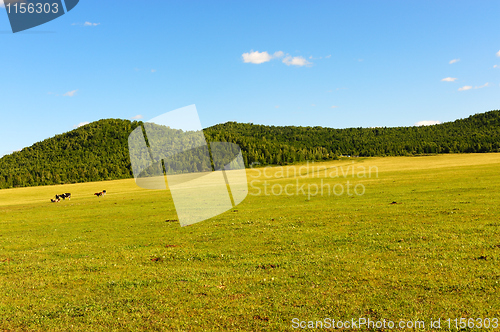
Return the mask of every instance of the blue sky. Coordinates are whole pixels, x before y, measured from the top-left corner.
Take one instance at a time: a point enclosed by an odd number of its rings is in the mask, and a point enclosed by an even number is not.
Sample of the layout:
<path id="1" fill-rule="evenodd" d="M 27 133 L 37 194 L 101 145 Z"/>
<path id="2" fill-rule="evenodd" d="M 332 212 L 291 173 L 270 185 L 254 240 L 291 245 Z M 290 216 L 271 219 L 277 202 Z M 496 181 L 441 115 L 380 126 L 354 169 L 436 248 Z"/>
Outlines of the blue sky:
<path id="1" fill-rule="evenodd" d="M 141 118 L 146 121 L 161 114 L 187 105 L 196 104 L 203 127 L 228 121 L 275 125 L 325 126 L 337 128 L 387 126 L 410 126 L 422 121 L 449 121 L 500 108 L 500 1 L 218 1 L 112 0 L 108 1 L 80 0 L 79 5 L 58 19 L 24 32 L 12 34 L 5 9 L 0 8 L 0 51 L 1 109 L 0 155 L 28 146 L 36 142 L 73 129 L 80 124 L 106 118 Z"/>

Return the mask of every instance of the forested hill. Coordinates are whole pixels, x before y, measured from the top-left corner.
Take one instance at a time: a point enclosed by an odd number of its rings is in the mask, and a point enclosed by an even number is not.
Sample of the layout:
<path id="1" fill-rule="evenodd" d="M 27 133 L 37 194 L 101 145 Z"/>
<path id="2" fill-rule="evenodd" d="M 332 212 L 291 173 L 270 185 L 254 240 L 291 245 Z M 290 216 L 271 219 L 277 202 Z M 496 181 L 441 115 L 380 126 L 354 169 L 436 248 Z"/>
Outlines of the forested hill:
<path id="1" fill-rule="evenodd" d="M 256 162 L 264 165 L 269 164 L 283 164 L 309 160 L 325 160 L 334 159 L 342 155 L 361 156 L 402 156 L 441 153 L 469 153 L 500 152 L 500 111 L 496 110 L 471 116 L 467 118 L 441 124 L 429 126 L 360 128 L 336 129 L 321 127 L 300 127 L 290 126 L 280 127 L 238 123 L 232 122 L 217 125 L 204 130 L 209 141 L 226 141 L 239 144 L 244 152 L 244 157 L 246 165 Z"/>
<path id="2" fill-rule="evenodd" d="M 242 148 L 245 164 L 278 165 L 287 164 L 309 160 L 329 160 L 338 158 L 343 155 L 360 156 L 392 156 L 448 153 L 500 152 L 500 111 L 491 111 L 452 122 L 423 127 L 363 128 L 336 129 L 320 127 L 297 127 L 293 126 L 279 127 L 230 122 L 214 126 L 203 130 L 208 141 L 223 141 L 237 143 Z M 91 123 L 66 133 L 45 140 L 23 150 L 0 158 L 0 189 L 4 188 L 69 183 L 127 178 L 132 176 L 128 150 L 128 136 L 141 122 L 116 119 L 107 119 Z"/>
<path id="3" fill-rule="evenodd" d="M 141 123 L 118 119 L 105 119 L 88 124 L 71 131 L 45 140 L 1 158 L 0 163 L 0 189 L 4 188 L 95 181 L 111 179 L 131 178 L 130 163 L 128 152 L 128 135 Z"/>

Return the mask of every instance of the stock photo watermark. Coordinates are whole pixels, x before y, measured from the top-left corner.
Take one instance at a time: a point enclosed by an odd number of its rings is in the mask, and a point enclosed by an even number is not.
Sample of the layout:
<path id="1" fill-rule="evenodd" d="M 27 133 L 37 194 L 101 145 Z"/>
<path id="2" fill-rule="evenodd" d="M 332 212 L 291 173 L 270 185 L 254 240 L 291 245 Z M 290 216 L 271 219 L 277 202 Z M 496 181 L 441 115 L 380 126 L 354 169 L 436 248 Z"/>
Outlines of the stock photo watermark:
<path id="1" fill-rule="evenodd" d="M 374 320 L 366 317 L 353 318 L 345 320 L 339 319 L 334 319 L 329 317 L 319 320 L 304 320 L 297 318 L 291 319 L 291 327 L 296 330 L 313 329 L 325 329 L 354 330 L 365 329 L 390 330 L 394 329 L 405 330 L 421 330 L 428 329 L 437 330 L 444 329 L 448 330 L 477 329 L 497 329 L 499 326 L 499 319 L 495 317 L 489 318 L 456 318 L 420 320 L 402 320 L 378 319 Z"/>
<path id="2" fill-rule="evenodd" d="M 3 0 L 3 5 L 7 13 L 13 34 L 15 33 L 29 29 L 44 24 L 57 18 L 72 10 L 79 2 L 79 0 Z"/>
<path id="3" fill-rule="evenodd" d="M 347 165 L 338 165 L 332 166 L 316 165 L 312 162 L 308 161 L 305 165 L 297 166 L 283 166 L 275 167 L 267 166 L 263 168 L 255 168 L 256 162 L 250 166 L 255 171 L 250 175 L 253 179 L 249 182 L 252 190 L 248 193 L 253 196 L 296 196 L 300 195 L 305 196 L 309 199 L 316 196 L 361 196 L 365 194 L 366 188 L 363 183 L 354 183 L 358 180 L 365 179 L 378 178 L 378 167 L 355 164 L 354 161 Z M 293 180 L 287 184 L 280 183 L 274 183 L 280 179 L 288 179 Z"/>
<path id="4" fill-rule="evenodd" d="M 130 160 L 136 184 L 141 188 L 156 190 L 169 188 L 181 226 L 187 226 L 216 216 L 233 208 L 244 200 L 248 193 L 248 187 L 246 171 L 241 150 L 237 144 L 225 142 L 215 142 L 207 143 L 203 131 L 195 105 L 190 105 L 158 116 L 142 124 L 131 133 L 128 140 Z"/>

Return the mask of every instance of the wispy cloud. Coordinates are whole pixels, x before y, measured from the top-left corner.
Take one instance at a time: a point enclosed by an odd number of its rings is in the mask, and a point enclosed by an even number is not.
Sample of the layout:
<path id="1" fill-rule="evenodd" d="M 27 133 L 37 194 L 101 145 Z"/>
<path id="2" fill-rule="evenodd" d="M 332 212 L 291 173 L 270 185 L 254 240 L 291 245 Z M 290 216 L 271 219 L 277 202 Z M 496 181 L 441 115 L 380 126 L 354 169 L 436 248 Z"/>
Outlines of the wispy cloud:
<path id="1" fill-rule="evenodd" d="M 71 97 L 75 96 L 78 90 L 71 90 L 73 91 L 69 91 L 63 94 L 63 96 L 67 97 Z"/>
<path id="2" fill-rule="evenodd" d="M 464 91 L 472 89 L 479 89 L 484 88 L 490 86 L 490 83 L 488 82 L 480 86 L 474 86 L 476 87 L 469 86 L 465 86 L 458 89 L 458 91 Z"/>
<path id="3" fill-rule="evenodd" d="M 432 125 L 441 124 L 441 122 L 436 120 L 423 120 L 425 121 L 420 121 L 415 123 L 414 126 L 427 126 Z"/>
<path id="4" fill-rule="evenodd" d="M 4 8 L 5 6 L 3 2 L 3 0 L 0 0 L 0 7 Z"/>
<path id="5" fill-rule="evenodd" d="M 333 108 L 338 108 L 339 106 L 334 105 L 329 108 L 335 109 Z"/>
<path id="6" fill-rule="evenodd" d="M 87 21 L 83 23 L 72 23 L 73 26 L 77 26 L 92 27 L 100 25 L 102 23 L 94 23 Z"/>
<path id="7" fill-rule="evenodd" d="M 479 89 L 484 88 L 490 86 L 490 83 L 488 82 L 480 86 L 474 86 L 476 87 L 469 86 L 465 86 L 458 89 L 458 91 L 464 91 L 472 89 Z"/>
<path id="8" fill-rule="evenodd" d="M 284 52 L 282 51 L 278 51 L 273 54 L 273 58 L 280 58 L 284 56 Z"/>
<path id="9" fill-rule="evenodd" d="M 136 120 L 141 119 L 144 117 L 141 115 L 137 115 L 136 116 L 129 118 L 132 120 Z"/>
<path id="10" fill-rule="evenodd" d="M 312 64 L 311 62 L 307 61 L 304 57 L 300 56 L 294 57 L 288 54 L 286 54 L 282 51 L 278 51 L 273 54 L 271 54 L 266 51 L 262 52 L 250 50 L 252 51 L 242 54 L 242 59 L 244 63 L 260 64 L 271 61 L 271 60 L 276 59 L 283 58 L 282 62 L 288 66 L 308 66 Z M 312 59 L 312 57 L 309 58 Z"/>
<path id="11" fill-rule="evenodd" d="M 83 126 L 89 124 L 89 122 L 85 121 L 87 122 L 81 122 L 78 124 L 73 126 L 74 129 L 75 127 L 75 129 Z"/>
<path id="12" fill-rule="evenodd" d="M 497 57 L 500 57 L 500 49 L 496 54 Z"/>
<path id="13" fill-rule="evenodd" d="M 454 59 L 450 61 L 449 60 L 449 64 L 452 64 L 460 61 L 460 59 Z"/>
<path id="14" fill-rule="evenodd" d="M 324 56 L 315 57 L 312 55 L 308 57 L 308 59 L 313 60 L 320 60 L 324 58 L 325 59 L 327 59 L 331 57 L 331 55 L 329 55 L 322 57 Z"/>
<path id="15" fill-rule="evenodd" d="M 493 68 L 499 68 L 499 66 L 498 65 L 494 65 Z"/>
<path id="16" fill-rule="evenodd" d="M 304 57 L 300 56 L 293 57 L 289 55 L 287 55 L 283 60 L 282 62 L 288 66 L 299 66 L 299 67 L 303 66 L 307 66 L 312 65 L 312 63 L 306 60 Z"/>
<path id="17" fill-rule="evenodd" d="M 261 52 L 252 50 L 251 52 L 245 53 L 242 54 L 242 58 L 244 63 L 248 63 L 259 64 L 271 61 L 271 60 L 276 58 L 280 58 L 284 56 L 284 54 L 282 51 L 278 51 L 271 55 L 267 51 Z"/>
<path id="18" fill-rule="evenodd" d="M 444 78 L 440 81 L 451 82 L 455 82 L 453 81 L 457 80 L 457 78 L 447 77 L 448 78 Z"/>
<path id="19" fill-rule="evenodd" d="M 491 84 L 488 82 L 480 86 L 476 86 L 475 89 L 479 89 L 482 88 L 487 87 Z"/>
<path id="20" fill-rule="evenodd" d="M 143 69 L 135 67 L 134 70 L 136 72 L 143 72 L 154 73 L 158 72 L 158 70 L 153 68 L 154 69 L 144 69 L 143 67 Z"/>
<path id="21" fill-rule="evenodd" d="M 46 93 L 49 95 L 53 95 L 58 97 L 62 96 L 67 97 L 71 97 L 75 96 L 78 90 L 79 89 L 75 90 L 69 91 L 61 95 L 62 94 L 51 92 Z"/>
<path id="22" fill-rule="evenodd" d="M 278 105 L 276 105 L 275 108 L 277 109 L 281 106 Z"/>

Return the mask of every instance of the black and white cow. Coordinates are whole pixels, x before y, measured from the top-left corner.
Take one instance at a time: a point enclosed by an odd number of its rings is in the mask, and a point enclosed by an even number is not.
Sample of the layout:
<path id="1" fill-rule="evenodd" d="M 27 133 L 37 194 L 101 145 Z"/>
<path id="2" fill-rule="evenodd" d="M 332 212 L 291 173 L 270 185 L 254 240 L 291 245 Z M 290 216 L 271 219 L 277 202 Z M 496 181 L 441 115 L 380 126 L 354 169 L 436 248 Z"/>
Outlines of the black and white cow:
<path id="1" fill-rule="evenodd" d="M 71 193 L 63 193 L 65 194 L 55 195 L 56 199 L 60 199 L 58 200 L 62 199 L 65 200 L 66 198 L 71 199 Z"/>

